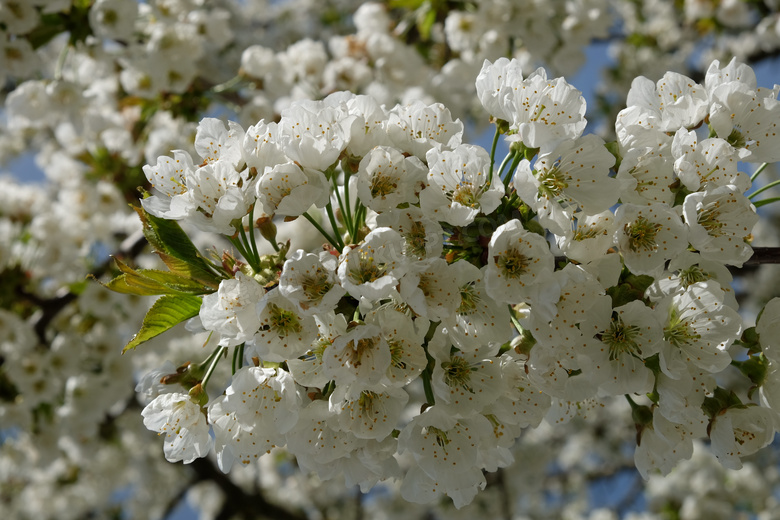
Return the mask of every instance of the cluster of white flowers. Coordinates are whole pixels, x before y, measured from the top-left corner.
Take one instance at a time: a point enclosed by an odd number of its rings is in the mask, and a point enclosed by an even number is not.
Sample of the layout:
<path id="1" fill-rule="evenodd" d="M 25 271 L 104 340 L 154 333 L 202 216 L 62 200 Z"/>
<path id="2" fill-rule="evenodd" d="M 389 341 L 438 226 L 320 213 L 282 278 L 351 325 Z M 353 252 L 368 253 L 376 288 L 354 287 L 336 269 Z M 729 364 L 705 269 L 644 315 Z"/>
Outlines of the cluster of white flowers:
<path id="1" fill-rule="evenodd" d="M 217 335 L 214 360 L 233 349 L 233 375 L 222 395 L 207 403 L 199 384 L 187 397 L 178 385 L 162 386 L 143 412 L 146 427 L 164 434 L 167 460 L 190 462 L 213 448 L 224 472 L 236 461 L 248 464 L 275 447 L 286 446 L 301 466 L 328 480 L 339 473 L 365 491 L 381 480 L 402 477 L 401 494 L 409 501 L 425 503 L 447 494 L 459 509 L 486 486 L 485 474 L 514 462 L 509 448 L 525 428 L 569 417 L 583 401 L 627 395 L 639 430 L 635 465 L 646 478 L 654 468 L 664 473 L 691 456 L 694 441 L 708 436 L 720 462 L 730 468 L 772 441 L 780 410 L 748 404 L 717 386 L 717 378 L 739 355 L 731 347 L 744 331 L 725 265 L 741 266 L 751 255 L 751 232 L 758 218 L 745 192 L 752 184 L 736 163 L 775 161 L 780 138 L 774 131 L 780 112 L 775 90 L 757 89 L 751 69 L 734 61 L 723 67 L 714 61 L 703 86 L 680 74 L 668 73 L 658 82 L 637 78 L 617 122 L 618 143 L 611 153 L 601 138 L 585 134 L 585 101 L 563 78 L 548 80 L 542 68 L 525 77 L 517 60 L 486 61 L 476 81 L 478 97 L 512 146 L 501 167 L 485 148 L 462 143 L 463 126 L 443 105 L 418 102 L 388 109 L 369 97 L 345 93 L 289 106 L 278 123 L 261 121 L 247 130 L 206 118 L 199 124 L 195 144 L 199 159 L 179 150 L 143 169 L 155 193 L 141 201 L 148 214 L 231 236 L 243 259 L 233 257 L 217 291 L 205 295 L 190 328 Z M 278 272 L 267 273 L 255 244 L 256 216 L 267 222 L 274 216 L 309 219 L 329 242 L 322 250 L 286 252 L 290 244 L 276 244 Z M 566 265 L 556 264 L 552 243 L 560 247 Z M 771 333 L 760 330 L 762 347 L 770 350 Z M 318 224 L 326 213 L 331 227 Z"/>
<path id="2" fill-rule="evenodd" d="M 764 268 L 755 279 L 734 271 L 752 255 L 751 244 L 778 245 L 769 217 L 758 223 L 746 163 L 776 162 L 777 89 L 760 89 L 749 67 L 710 60 L 770 56 L 780 45 L 777 1 L 487 0 L 478 2 L 359 2 L 354 0 L 5 0 L 0 6 L 0 163 L 18 171 L 33 157 L 47 184 L 27 185 L 0 175 L 0 518 L 164 517 L 189 488 L 203 515 L 240 513 L 207 472 L 217 464 L 230 474 L 222 480 L 289 508 L 329 516 L 327 509 L 362 507 L 368 516 L 509 516 L 586 518 L 592 482 L 631 465 L 638 431 L 637 467 L 650 479 L 651 508 L 680 507 L 678 494 L 652 487 L 707 438 L 709 452 L 743 476 L 753 463 L 749 454 L 769 442 L 779 425 L 777 300 L 749 327 L 754 316 L 776 293 L 776 277 Z M 617 143 L 584 133 L 586 106 L 580 92 L 564 80 L 584 64 L 584 52 L 594 40 L 608 41 L 615 63 L 609 87 L 631 95 L 613 130 Z M 178 220 L 206 259 L 142 252 L 142 224 L 126 202 L 135 201 L 139 184 L 152 191 L 137 212 L 148 218 Z M 198 317 L 127 356 L 117 356 L 119 346 L 165 313 L 144 315 L 153 301 L 112 294 L 85 276 L 103 278 L 111 272 L 110 252 L 120 260 L 110 287 L 144 294 L 164 294 L 152 309 Z M 768 471 L 750 473 L 744 491 L 725 490 L 761 511 L 776 507 L 767 488 L 778 484 Z M 465 143 L 464 128 L 485 128 L 488 112 L 511 150 L 502 164 L 495 151 Z M 347 482 L 391 491 L 373 493 L 367 502 L 347 500 Z M 698 451 L 677 479 L 712 471 Z M 163 453 L 190 466 L 167 464 L 144 424 L 164 438 Z M 694 81 L 664 70 L 701 70 Z M 698 510 L 689 503 L 680 514 L 694 518 Z M 239 123 L 202 118 L 225 114 Z"/>

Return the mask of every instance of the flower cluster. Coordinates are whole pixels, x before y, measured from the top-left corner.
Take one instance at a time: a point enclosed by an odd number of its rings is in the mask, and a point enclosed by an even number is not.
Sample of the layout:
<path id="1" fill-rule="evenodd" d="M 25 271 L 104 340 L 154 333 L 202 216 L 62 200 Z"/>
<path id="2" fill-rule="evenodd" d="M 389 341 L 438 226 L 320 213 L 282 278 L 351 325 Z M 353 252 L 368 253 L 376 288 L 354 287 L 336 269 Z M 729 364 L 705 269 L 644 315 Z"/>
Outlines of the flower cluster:
<path id="1" fill-rule="evenodd" d="M 402 478 L 401 493 L 409 501 L 425 503 L 447 494 L 458 508 L 469 503 L 486 484 L 485 474 L 514 462 L 509 449 L 522 432 L 586 401 L 624 395 L 630 402 L 638 432 L 635 465 L 645 477 L 655 468 L 665 473 L 692 454 L 694 441 L 708 436 L 719 461 L 729 468 L 772 441 L 778 409 L 757 406 L 718 386 L 716 376 L 733 363 L 763 363 L 772 335 L 761 330 L 761 343 L 746 340 L 726 266 L 740 266 L 752 255 L 751 232 L 758 218 L 746 192 L 752 184 L 737 163 L 774 161 L 779 139 L 773 128 L 780 115 L 776 92 L 757 88 L 751 69 L 739 63 L 711 64 L 704 86 L 673 72 L 656 82 L 637 77 L 616 126 L 618 141 L 610 145 L 585 131 L 585 100 L 564 78 L 548 79 L 542 68 L 525 77 L 517 60 L 486 61 L 476 81 L 477 96 L 511 146 L 501 166 L 495 165 L 495 152 L 462 142 L 463 126 L 443 105 L 417 102 L 388 109 L 368 96 L 342 93 L 289 106 L 277 122 L 262 121 L 246 129 L 206 118 L 197 126 L 195 158 L 182 149 L 143 170 L 155 190 L 141 201 L 148 230 L 173 220 L 228 237 L 237 251 L 204 261 L 216 289 L 201 288 L 202 302 L 187 327 L 215 334 L 217 345 L 204 376 L 181 386 L 157 383 L 143 415 L 146 427 L 164 434 L 167 460 L 190 462 L 213 449 L 224 472 L 238 462 L 249 464 L 275 447 L 286 447 L 303 467 L 328 480 L 339 473 L 365 491 L 382 479 Z M 274 217 L 309 220 L 327 242 L 320 250 L 290 250 L 290 243 L 276 243 Z M 223 393 L 211 401 L 205 389 L 214 366 L 232 350 L 232 375 Z M 258 233 L 270 241 L 276 252 L 261 256 L 256 243 Z M 749 358 L 740 361 L 732 345 L 741 337 Z M 182 266 L 166 261 L 174 275 Z M 174 247 L 158 237 L 158 248 Z"/>
<path id="2" fill-rule="evenodd" d="M 761 517 L 777 509 L 772 448 L 750 457 L 774 432 L 763 421 L 776 418 L 775 300 L 749 328 L 764 304 L 778 294 L 770 249 L 750 246 L 778 246 L 771 205 L 754 214 L 745 196 L 758 207 L 773 199 L 775 168 L 745 164 L 774 162 L 775 90 L 759 89 L 750 68 L 718 66 L 706 75 L 711 60 L 744 60 L 762 71 L 780 45 L 777 1 L 707 0 L 484 0 L 480 2 L 312 0 L 5 0 L 0 7 L 0 168 L 0 212 L 0 518 L 164 517 L 187 500 L 205 517 L 361 517 L 589 517 L 584 508 L 597 507 L 601 483 L 632 478 L 644 497 L 621 499 L 622 508 L 730 518 L 749 510 Z M 589 68 L 605 68 L 596 88 L 599 104 L 588 104 L 588 128 L 612 143 L 584 133 L 586 108 L 578 91 L 565 82 L 583 65 L 587 50 Z M 479 448 L 457 461 L 463 480 L 434 464 L 463 443 L 450 429 L 479 431 Z M 472 135 L 497 122 L 494 148 L 467 145 L 458 117 Z M 679 235 L 682 221 L 686 237 L 659 258 L 641 248 Z M 366 501 L 345 485 L 343 476 L 366 487 L 382 479 Z M 658 476 L 691 451 L 685 432 L 694 432 L 693 455 L 666 478 Z M 631 467 L 638 432 L 645 485 Z M 612 124 L 638 74 L 653 78 L 637 82 L 617 128 Z M 131 356 L 117 356 L 117 345 L 148 342 Z M 299 431 L 320 428 L 316 454 Z M 655 86 L 667 69 L 687 74 L 702 86 L 674 76 Z M 385 410 L 368 424 L 361 403 Z M 705 309 L 708 317 L 691 321 L 685 306 Z M 736 333 L 731 310 L 738 309 L 745 322 Z M 319 144 L 314 128 L 325 128 L 330 144 Z M 192 464 L 167 464 L 156 433 L 166 455 Z M 152 192 L 137 207 L 138 187 Z M 628 224 L 634 235 L 615 237 Z M 610 50 L 609 65 L 595 56 Z M 588 518 L 618 518 L 599 511 Z"/>

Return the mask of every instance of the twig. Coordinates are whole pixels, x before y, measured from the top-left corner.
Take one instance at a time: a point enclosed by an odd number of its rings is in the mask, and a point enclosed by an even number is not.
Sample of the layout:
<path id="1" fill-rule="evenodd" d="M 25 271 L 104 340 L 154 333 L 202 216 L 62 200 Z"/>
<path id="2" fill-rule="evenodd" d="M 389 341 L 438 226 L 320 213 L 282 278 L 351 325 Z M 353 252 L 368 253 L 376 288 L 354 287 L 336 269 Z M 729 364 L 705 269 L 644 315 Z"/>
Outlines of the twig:
<path id="1" fill-rule="evenodd" d="M 71 291 L 63 291 L 54 298 L 45 300 L 31 294 L 25 294 L 26 297 L 41 308 L 42 312 L 33 325 L 35 332 L 42 344 L 47 345 L 46 330 L 51 321 L 70 303 L 76 300 L 77 295 Z M 136 234 L 132 235 L 123 241 L 119 249 L 114 256 L 129 258 L 133 258 L 139 255 L 148 242 L 140 231 Z M 108 271 L 114 262 L 110 259 L 102 263 L 90 273 L 94 278 L 99 278 Z"/>

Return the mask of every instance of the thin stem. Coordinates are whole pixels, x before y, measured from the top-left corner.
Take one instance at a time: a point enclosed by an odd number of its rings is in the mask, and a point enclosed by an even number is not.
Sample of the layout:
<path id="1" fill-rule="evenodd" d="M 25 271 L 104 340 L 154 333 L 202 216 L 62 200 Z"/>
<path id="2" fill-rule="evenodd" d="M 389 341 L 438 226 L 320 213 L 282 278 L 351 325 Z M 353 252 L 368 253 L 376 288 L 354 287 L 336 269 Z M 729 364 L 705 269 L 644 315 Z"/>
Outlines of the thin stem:
<path id="1" fill-rule="evenodd" d="M 499 168 L 498 174 L 499 178 L 501 178 L 505 167 L 514 156 L 514 155 L 515 154 L 510 152 L 503 160 Z"/>
<path id="2" fill-rule="evenodd" d="M 756 208 L 775 202 L 780 201 L 780 197 L 775 197 L 773 198 L 765 199 L 753 203 Z"/>
<path id="3" fill-rule="evenodd" d="M 211 357 L 213 357 L 200 386 L 205 390 L 207 384 L 218 363 L 222 353 L 226 351 L 227 347 L 223 347 L 219 346 L 214 352 Z"/>
<path id="4" fill-rule="evenodd" d="M 780 179 L 778 179 L 760 188 L 748 196 L 749 199 L 753 199 L 755 196 L 776 186 L 780 185 Z"/>
<path id="5" fill-rule="evenodd" d="M 326 211 L 334 233 L 334 237 L 338 241 L 339 245 L 339 251 L 342 251 L 344 248 L 343 240 L 340 233 L 338 229 L 338 225 L 335 218 L 334 214 L 332 210 L 332 205 L 330 200 L 326 206 Z"/>
<path id="6" fill-rule="evenodd" d="M 351 241 L 354 241 L 354 235 L 357 233 L 358 225 L 352 214 L 349 191 L 349 183 L 351 175 L 347 168 L 343 168 L 344 172 L 344 197 L 345 207 L 341 209 L 346 213 L 347 222 L 351 222 L 352 226 L 350 233 L 350 237 Z"/>
<path id="7" fill-rule="evenodd" d="M 241 82 L 242 78 L 243 79 L 241 75 L 237 75 L 225 82 L 217 85 L 211 88 L 211 91 L 215 93 L 221 93 L 230 89 Z"/>
<path id="8" fill-rule="evenodd" d="M 340 251 L 339 247 L 337 243 L 311 215 L 307 212 L 302 214 L 320 233 L 333 247 Z"/>
<path id="9" fill-rule="evenodd" d="M 337 180 L 336 179 L 336 175 L 332 175 L 331 179 L 336 197 L 339 207 L 341 210 L 342 216 L 344 220 L 346 229 L 350 236 L 350 238 L 354 236 L 352 223 L 350 217 L 345 210 L 345 207 L 340 193 L 339 193 Z"/>
<path id="10" fill-rule="evenodd" d="M 358 230 L 363 224 L 365 219 L 366 207 L 360 204 L 359 200 L 357 201 L 358 207 L 356 211 L 355 226 L 356 234 Z"/>
<path id="11" fill-rule="evenodd" d="M 254 264 L 251 256 L 246 250 L 239 239 L 231 237 L 228 237 L 228 239 L 231 243 L 238 251 L 247 261 L 250 265 Z M 240 231 L 243 232 L 243 229 Z M 254 266 L 253 267 L 254 270 Z"/>
<path id="12" fill-rule="evenodd" d="M 505 177 L 501 178 L 505 186 L 507 185 L 522 158 L 523 158 L 523 153 L 517 153 L 514 158 L 510 167 Z"/>
<path id="13" fill-rule="evenodd" d="M 249 226 L 251 235 L 251 241 L 250 245 L 253 251 L 254 256 L 257 263 L 259 266 L 260 260 L 259 250 L 257 246 L 257 242 L 255 238 L 255 225 L 254 216 L 255 208 L 257 203 L 252 205 L 250 212 Z M 278 253 L 278 247 L 276 244 L 272 244 L 272 245 Z"/>
<path id="14" fill-rule="evenodd" d="M 435 398 L 433 392 L 431 382 L 432 372 L 431 368 L 433 359 L 426 351 L 426 355 L 429 359 L 429 364 L 421 374 L 427 403 L 432 406 L 435 405 Z"/>
<path id="15" fill-rule="evenodd" d="M 500 134 L 499 130 L 497 125 L 495 134 L 492 143 L 490 158 L 491 159 L 489 172 L 488 179 L 488 186 L 492 181 L 494 168 L 495 156 L 496 149 Z"/>
<path id="16" fill-rule="evenodd" d="M 755 172 L 752 174 L 750 178 L 751 182 L 753 182 L 763 170 L 767 167 L 769 163 L 765 162 L 757 168 Z"/>
<path id="17" fill-rule="evenodd" d="M 63 47 L 59 55 L 55 66 L 54 79 L 58 81 L 62 79 L 63 71 L 65 62 L 70 49 L 70 43 L 66 43 Z"/>
<path id="18" fill-rule="evenodd" d="M 243 225 L 243 223 L 240 228 L 240 232 L 241 240 L 243 241 L 244 249 L 247 255 L 244 255 L 252 268 L 256 271 L 259 271 L 259 262 L 257 258 L 255 258 L 249 239 Z"/>
<path id="19" fill-rule="evenodd" d="M 241 369 L 243 365 L 243 361 L 244 343 L 239 344 L 234 349 L 232 360 L 232 374 L 235 375 L 236 371 Z"/>
<path id="20" fill-rule="evenodd" d="M 523 334 L 524 329 L 521 325 L 517 319 L 515 315 L 515 312 L 511 305 L 509 305 L 510 315 L 510 319 L 512 324 L 515 328 L 516 330 L 519 334 Z"/>

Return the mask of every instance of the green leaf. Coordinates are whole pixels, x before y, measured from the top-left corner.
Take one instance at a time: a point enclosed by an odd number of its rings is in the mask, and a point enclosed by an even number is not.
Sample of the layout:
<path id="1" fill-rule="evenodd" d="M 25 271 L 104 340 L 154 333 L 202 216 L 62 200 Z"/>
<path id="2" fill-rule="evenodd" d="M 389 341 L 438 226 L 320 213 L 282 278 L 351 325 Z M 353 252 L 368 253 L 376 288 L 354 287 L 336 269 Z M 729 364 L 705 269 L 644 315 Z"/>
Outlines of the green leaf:
<path id="1" fill-rule="evenodd" d="M 418 16 L 417 27 L 423 41 L 429 41 L 434 23 L 435 24 L 437 15 L 435 10 L 429 6 L 428 7 L 421 16 Z"/>
<path id="2" fill-rule="evenodd" d="M 426 0 L 389 0 L 389 7 L 393 9 L 397 8 L 406 9 L 410 9 L 414 10 L 420 7 L 424 4 Z"/>
<path id="3" fill-rule="evenodd" d="M 155 270 L 135 270 L 114 257 L 115 265 L 123 273 L 102 286 L 119 293 L 140 295 L 142 296 L 168 294 L 191 294 L 196 295 L 210 293 L 215 289 L 205 286 L 196 280 L 171 272 Z"/>
<path id="4" fill-rule="evenodd" d="M 139 345 L 159 335 L 186 320 L 198 315 L 202 301 L 201 297 L 189 295 L 165 295 L 158 299 L 146 314 L 140 330 L 122 350 L 123 354 L 129 350 L 135 349 Z"/>
<path id="5" fill-rule="evenodd" d="M 214 272 L 209 269 L 205 268 L 200 264 L 187 263 L 187 262 L 162 252 L 157 252 L 157 254 L 163 262 L 172 272 L 187 278 L 191 278 L 212 289 L 218 289 L 220 277 L 215 276 Z"/>
<path id="6" fill-rule="evenodd" d="M 209 264 L 201 255 L 186 233 L 180 227 L 177 222 L 158 218 L 148 213 L 141 207 L 134 207 L 142 222 L 145 236 L 156 252 L 172 272 L 185 276 L 194 278 L 200 282 L 215 288 L 219 285 L 220 278 L 212 269 Z"/>

